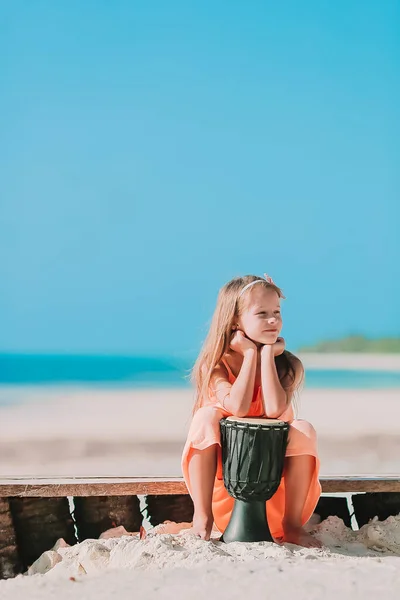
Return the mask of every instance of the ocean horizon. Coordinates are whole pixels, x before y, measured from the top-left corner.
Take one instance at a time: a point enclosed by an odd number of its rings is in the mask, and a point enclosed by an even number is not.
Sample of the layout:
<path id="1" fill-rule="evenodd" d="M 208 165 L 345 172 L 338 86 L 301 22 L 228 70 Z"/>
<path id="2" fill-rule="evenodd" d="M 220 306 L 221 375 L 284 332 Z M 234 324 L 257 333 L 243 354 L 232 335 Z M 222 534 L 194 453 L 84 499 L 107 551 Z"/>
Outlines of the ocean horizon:
<path id="1" fill-rule="evenodd" d="M 0 357 L 0 386 L 57 386 L 70 385 L 82 387 L 162 387 L 190 387 L 190 371 L 194 362 L 188 359 L 173 357 L 125 356 L 112 355 L 11 354 L 2 353 Z M 400 387 L 400 372 L 375 369 L 364 370 L 313 368 L 306 368 L 305 388 L 396 388 Z"/>

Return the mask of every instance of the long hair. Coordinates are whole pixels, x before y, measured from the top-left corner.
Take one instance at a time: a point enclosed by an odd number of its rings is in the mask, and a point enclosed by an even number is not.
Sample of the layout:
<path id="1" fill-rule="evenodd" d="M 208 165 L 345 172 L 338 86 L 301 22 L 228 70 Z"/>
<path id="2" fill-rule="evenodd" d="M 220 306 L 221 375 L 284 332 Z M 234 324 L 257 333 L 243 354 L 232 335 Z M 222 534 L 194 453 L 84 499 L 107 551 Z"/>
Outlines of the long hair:
<path id="1" fill-rule="evenodd" d="M 229 351 L 232 333 L 232 327 L 236 320 L 243 312 L 246 305 L 245 301 L 247 294 L 247 290 L 239 299 L 239 293 L 244 286 L 260 278 L 254 274 L 232 279 L 219 290 L 216 306 L 207 336 L 191 371 L 190 380 L 195 388 L 195 400 L 192 414 L 194 415 L 197 410 L 206 403 L 209 396 L 209 389 L 211 376 L 214 369 L 221 360 L 225 353 Z M 295 373 L 292 360 L 296 358 L 293 354 L 285 350 L 282 354 L 275 357 L 275 364 L 281 385 L 286 389 L 294 383 Z M 276 291 L 281 298 L 283 294 L 279 287 L 272 283 L 263 280 L 258 284 Z"/>

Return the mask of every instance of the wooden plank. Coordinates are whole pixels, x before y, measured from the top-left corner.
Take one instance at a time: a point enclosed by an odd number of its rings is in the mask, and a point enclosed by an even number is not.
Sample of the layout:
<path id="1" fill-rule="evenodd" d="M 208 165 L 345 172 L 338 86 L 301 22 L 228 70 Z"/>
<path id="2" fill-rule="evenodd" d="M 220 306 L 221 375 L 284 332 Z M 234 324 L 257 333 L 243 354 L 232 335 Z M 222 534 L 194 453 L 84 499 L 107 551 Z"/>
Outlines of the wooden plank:
<path id="1" fill-rule="evenodd" d="M 70 546 L 76 543 L 73 520 L 70 511 L 67 497 L 10 497 L 9 501 L 11 514 L 15 532 L 20 560 L 24 571 L 44 552 L 53 547 L 59 538 L 63 538 Z"/>
<path id="2" fill-rule="evenodd" d="M 322 476 L 320 478 L 323 493 L 352 492 L 400 492 L 400 475 L 392 476 L 380 476 L 367 475 L 363 476 L 338 476 L 336 477 Z"/>
<path id="3" fill-rule="evenodd" d="M 105 496 L 74 497 L 74 516 L 78 540 L 82 541 L 86 539 L 97 539 L 102 532 L 114 527 L 124 526 L 127 530 L 132 532 L 139 531 L 143 521 L 143 516 L 141 512 L 139 498 L 135 495 L 109 495 Z"/>
<path id="4" fill-rule="evenodd" d="M 183 494 L 188 493 L 184 480 L 180 477 L 165 478 L 161 477 L 135 478 L 133 477 L 104 477 L 46 478 L 0 478 L 0 497 L 44 497 L 77 496 L 87 497 L 92 496 L 144 495 L 160 495 Z M 362 475 L 364 476 L 320 476 L 323 493 L 354 492 L 400 492 L 400 475 L 385 476 Z"/>
<path id="5" fill-rule="evenodd" d="M 49 479 L 0 479 L 0 497 L 18 496 L 23 497 L 30 496 L 43 497 L 66 496 L 80 496 L 84 497 L 95 496 L 149 495 L 188 494 L 183 478 L 133 478 L 125 477 L 121 478 L 107 477 L 101 478 L 71 478 Z"/>
<path id="6" fill-rule="evenodd" d="M 0 579 L 12 578 L 23 570 L 18 552 L 16 536 L 12 519 L 9 500 L 4 498 L 0 498 Z"/>

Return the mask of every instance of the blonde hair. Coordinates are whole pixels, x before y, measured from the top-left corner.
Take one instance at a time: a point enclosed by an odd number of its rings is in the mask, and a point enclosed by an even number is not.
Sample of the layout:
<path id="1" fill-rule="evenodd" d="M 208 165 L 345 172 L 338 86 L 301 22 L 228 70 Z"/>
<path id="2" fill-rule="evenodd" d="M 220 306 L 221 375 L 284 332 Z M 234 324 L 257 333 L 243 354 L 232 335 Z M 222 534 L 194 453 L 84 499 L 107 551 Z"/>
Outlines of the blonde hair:
<path id="1" fill-rule="evenodd" d="M 216 306 L 207 336 L 191 371 L 190 380 L 196 391 L 196 395 L 192 415 L 205 404 L 209 395 L 210 380 L 215 367 L 220 363 L 221 359 L 229 350 L 232 333 L 232 328 L 237 318 L 240 317 L 246 307 L 246 300 L 254 286 L 252 286 L 239 297 L 240 293 L 244 286 L 261 278 L 254 275 L 248 275 L 241 277 L 236 277 L 224 285 L 219 291 Z M 279 378 L 285 390 L 294 383 L 295 373 L 293 362 L 298 359 L 291 353 L 285 350 L 281 355 L 274 358 Z M 259 284 L 266 288 L 275 290 L 280 297 L 284 297 L 280 287 L 263 279 Z M 302 382 L 301 380 L 296 390 Z"/>

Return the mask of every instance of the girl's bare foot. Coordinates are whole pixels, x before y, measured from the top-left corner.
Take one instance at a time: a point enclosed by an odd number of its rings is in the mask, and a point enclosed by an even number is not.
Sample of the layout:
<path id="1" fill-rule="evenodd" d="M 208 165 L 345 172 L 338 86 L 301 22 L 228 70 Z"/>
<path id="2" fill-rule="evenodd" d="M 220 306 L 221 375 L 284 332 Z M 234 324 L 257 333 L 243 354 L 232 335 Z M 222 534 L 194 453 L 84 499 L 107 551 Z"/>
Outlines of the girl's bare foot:
<path id="1" fill-rule="evenodd" d="M 322 544 L 318 540 L 308 533 L 301 527 L 289 526 L 287 525 L 283 527 L 284 533 L 283 542 L 291 543 L 306 547 L 312 548 L 313 547 L 317 548 L 321 548 Z"/>
<path id="2" fill-rule="evenodd" d="M 210 537 L 214 519 L 213 520 L 213 515 L 202 514 L 196 515 L 195 513 L 193 520 L 193 525 L 192 530 L 195 535 L 201 539 L 208 541 Z"/>

